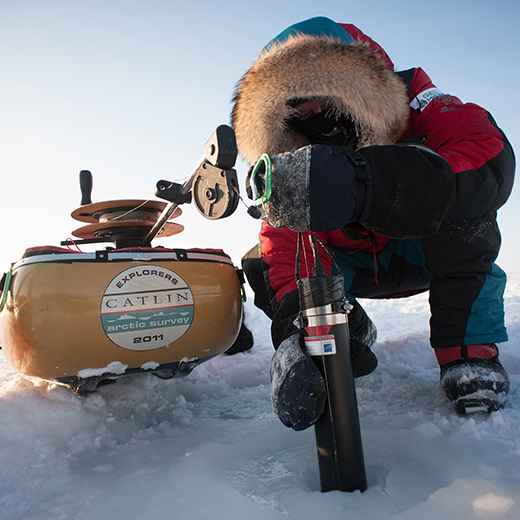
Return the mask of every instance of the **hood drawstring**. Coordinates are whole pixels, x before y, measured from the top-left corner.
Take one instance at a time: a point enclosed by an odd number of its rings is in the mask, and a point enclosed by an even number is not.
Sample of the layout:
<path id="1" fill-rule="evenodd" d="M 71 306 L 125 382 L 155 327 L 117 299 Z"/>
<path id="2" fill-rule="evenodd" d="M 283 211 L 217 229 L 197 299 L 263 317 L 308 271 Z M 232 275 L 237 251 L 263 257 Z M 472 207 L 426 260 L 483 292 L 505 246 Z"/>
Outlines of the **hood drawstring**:
<path id="1" fill-rule="evenodd" d="M 305 263 L 307 267 L 307 276 L 309 276 L 308 267 L 308 262 L 303 244 L 303 236 L 301 232 L 298 232 L 297 249 L 295 267 L 295 277 L 298 281 L 301 277 L 300 271 L 301 265 L 301 256 L 303 252 Z M 372 231 L 368 231 L 367 235 L 370 240 L 374 263 L 374 275 L 373 279 L 377 286 L 379 286 L 378 273 L 378 262 L 376 246 L 377 246 L 377 240 Z M 335 266 L 339 274 L 342 274 L 342 271 L 333 252 L 322 240 L 318 238 L 319 243 L 327 253 L 332 262 Z M 362 250 L 357 249 L 349 252 L 348 254 L 356 253 Z"/>
<path id="2" fill-rule="evenodd" d="M 374 275 L 373 279 L 375 283 L 379 286 L 378 275 L 378 263 L 376 246 L 377 244 L 377 240 L 374 234 L 370 229 L 365 236 L 368 237 L 370 241 L 371 245 L 372 252 L 374 264 Z M 348 254 L 351 254 L 364 251 L 361 249 L 356 249 L 349 252 Z M 350 238 L 348 234 L 344 228 L 343 231 L 345 235 Z"/>
<path id="3" fill-rule="evenodd" d="M 309 262 L 307 258 L 305 248 L 303 244 L 303 236 L 302 232 L 298 232 L 297 249 L 295 267 L 295 277 L 297 282 L 301 277 L 301 255 L 304 254 L 304 263 L 306 267 L 306 276 L 310 276 L 309 266 Z M 315 235 L 318 243 L 323 248 L 324 252 L 328 255 L 331 262 L 335 267 L 337 271 L 337 275 L 343 279 L 343 273 L 341 268 L 334 253 L 326 243 L 318 237 L 316 233 L 308 232 L 309 242 L 311 242 L 311 235 Z M 332 268 L 331 273 L 332 275 Z"/>
<path id="4" fill-rule="evenodd" d="M 373 255 L 374 263 L 374 282 L 375 282 L 377 286 L 379 286 L 378 277 L 378 264 L 376 248 L 377 241 L 372 231 L 369 231 L 368 236 L 371 242 Z"/>

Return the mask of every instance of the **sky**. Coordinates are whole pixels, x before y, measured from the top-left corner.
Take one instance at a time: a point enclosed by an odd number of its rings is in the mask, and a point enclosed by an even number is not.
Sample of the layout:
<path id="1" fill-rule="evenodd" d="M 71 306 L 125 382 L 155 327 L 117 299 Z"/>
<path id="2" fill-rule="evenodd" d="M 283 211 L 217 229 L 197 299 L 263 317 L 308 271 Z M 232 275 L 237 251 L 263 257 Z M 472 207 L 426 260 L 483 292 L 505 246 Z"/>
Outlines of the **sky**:
<path id="1" fill-rule="evenodd" d="M 184 181 L 203 154 L 204 144 L 219 124 L 228 124 L 235 85 L 266 43 L 290 24 L 315 16 L 327 16 L 339 22 L 354 24 L 384 47 L 398 70 L 421 66 L 442 91 L 483 106 L 491 112 L 518 152 L 520 145 L 518 96 L 520 45 L 518 30 L 520 7 L 517 1 L 456 1 L 439 0 L 432 2 L 407 0 L 350 2 L 294 0 L 284 1 L 240 2 L 231 0 L 186 2 L 161 0 L 136 1 L 110 0 L 0 0 L 0 214 L 2 219 L 0 273 L 21 257 L 27 247 L 58 244 L 82 225 L 69 216 L 80 204 L 78 172 L 88 168 L 94 177 L 93 201 L 154 198 L 153 191 L 157 180 Z M 245 203 L 230 217 L 216 222 L 204 219 L 193 206 L 183 206 L 184 214 L 175 221 L 186 226 L 182 234 L 154 241 L 154 245 L 179 248 L 214 247 L 225 250 L 238 265 L 243 254 L 256 243 L 260 223 L 247 215 Z M 504 242 L 498 263 L 509 273 L 520 271 L 517 221 L 520 217 L 520 195 L 517 187 L 506 206 L 498 212 Z M 248 204 L 244 184 L 248 165 L 239 159 L 237 168 L 242 195 Z"/>

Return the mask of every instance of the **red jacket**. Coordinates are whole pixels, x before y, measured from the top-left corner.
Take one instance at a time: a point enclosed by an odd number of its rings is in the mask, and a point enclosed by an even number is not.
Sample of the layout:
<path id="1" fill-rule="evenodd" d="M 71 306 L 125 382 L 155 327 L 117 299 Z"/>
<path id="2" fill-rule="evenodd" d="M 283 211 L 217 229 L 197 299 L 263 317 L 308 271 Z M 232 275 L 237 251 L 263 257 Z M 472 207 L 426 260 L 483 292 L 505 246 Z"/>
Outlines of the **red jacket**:
<path id="1" fill-rule="evenodd" d="M 452 208 L 446 218 L 454 221 L 474 217 L 498 209 L 507 199 L 512 188 L 514 171 L 514 157 L 510 144 L 487 111 L 472 103 L 463 103 L 459 98 L 441 93 L 422 69 L 416 68 L 398 73 L 409 86 L 410 113 L 409 126 L 401 141 L 417 135 L 426 136 L 425 144 L 447 161 L 456 178 L 456 188 Z M 298 234 L 287 228 L 275 229 L 264 222 L 260 235 L 263 261 L 269 266 L 269 282 L 279 301 L 284 294 L 296 288 L 295 265 Z M 377 253 L 382 250 L 391 239 L 380 234 L 371 232 L 361 226 L 348 225 L 348 236 L 343 229 L 317 234 L 324 243 L 352 250 L 358 250 Z M 341 24 L 356 40 L 367 41 L 373 49 L 379 51 L 391 69 L 394 65 L 379 45 L 371 40 L 352 25 Z M 309 241 L 305 238 L 301 259 L 301 276 L 307 276 L 305 269 L 310 269 L 312 256 Z M 330 273 L 330 260 L 327 255 L 322 255 L 323 263 Z"/>

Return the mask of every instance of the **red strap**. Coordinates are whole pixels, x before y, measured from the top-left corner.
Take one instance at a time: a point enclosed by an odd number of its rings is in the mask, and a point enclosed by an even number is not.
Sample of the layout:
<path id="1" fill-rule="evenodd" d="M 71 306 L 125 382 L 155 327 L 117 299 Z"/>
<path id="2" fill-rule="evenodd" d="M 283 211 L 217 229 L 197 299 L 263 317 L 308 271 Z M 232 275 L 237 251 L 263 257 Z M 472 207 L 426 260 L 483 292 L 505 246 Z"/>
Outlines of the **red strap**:
<path id="1" fill-rule="evenodd" d="M 478 358 L 488 360 L 498 355 L 498 350 L 495 344 L 480 344 L 478 345 L 467 345 L 467 354 L 468 358 Z"/>
<path id="2" fill-rule="evenodd" d="M 476 345 L 459 346 L 446 348 L 436 348 L 434 349 L 439 365 L 444 366 L 449 363 L 461 360 L 474 358 L 488 360 L 498 356 L 498 350 L 495 344 L 478 344 Z"/>

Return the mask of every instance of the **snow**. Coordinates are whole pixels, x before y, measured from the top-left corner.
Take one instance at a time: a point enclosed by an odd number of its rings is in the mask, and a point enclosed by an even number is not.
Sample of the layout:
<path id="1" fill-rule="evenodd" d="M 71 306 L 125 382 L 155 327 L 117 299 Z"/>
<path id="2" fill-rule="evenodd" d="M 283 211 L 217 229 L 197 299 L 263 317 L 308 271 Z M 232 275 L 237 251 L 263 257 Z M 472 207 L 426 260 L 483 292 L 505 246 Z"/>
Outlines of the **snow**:
<path id="1" fill-rule="evenodd" d="M 114 361 L 105 367 L 95 369 L 91 368 L 85 369 L 80 370 L 77 375 L 81 378 L 87 378 L 91 377 L 100 376 L 105 373 L 120 374 L 124 374 L 128 366 L 118 361 Z"/>
<path id="2" fill-rule="evenodd" d="M 268 319 L 248 301 L 246 305 L 246 322 L 254 333 L 256 344 L 251 351 L 233 356 L 220 356 L 196 368 L 189 377 L 164 381 L 149 375 L 128 377 L 102 387 L 86 397 L 80 397 L 65 388 L 18 376 L 0 355 L 0 518 L 8 520 L 53 519 L 226 519 L 310 519 L 323 518 L 425 520 L 520 519 L 520 275 L 510 279 L 506 294 L 506 317 L 511 341 L 501 345 L 501 358 L 511 377 L 511 389 L 504 409 L 489 415 L 457 416 L 440 389 L 438 368 L 429 344 L 427 295 L 393 301 L 361 301 L 378 327 L 379 335 L 374 347 L 380 361 L 377 371 L 356 382 L 369 490 L 362 493 L 320 492 L 313 428 L 297 433 L 283 426 L 273 414 L 269 394 L 268 376 L 272 352 Z"/>

